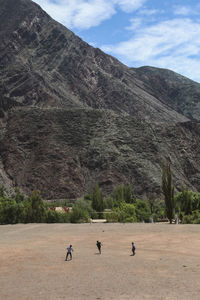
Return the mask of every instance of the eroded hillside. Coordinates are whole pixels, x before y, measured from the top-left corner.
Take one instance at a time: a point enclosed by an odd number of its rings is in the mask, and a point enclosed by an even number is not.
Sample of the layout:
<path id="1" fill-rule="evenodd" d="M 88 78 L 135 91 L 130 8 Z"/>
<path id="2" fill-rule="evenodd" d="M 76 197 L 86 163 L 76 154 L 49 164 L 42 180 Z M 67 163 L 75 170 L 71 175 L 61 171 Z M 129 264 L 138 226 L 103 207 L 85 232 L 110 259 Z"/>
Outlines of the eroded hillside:
<path id="1" fill-rule="evenodd" d="M 195 190 L 199 190 L 200 177 L 199 170 L 199 154 L 200 85 L 172 71 L 149 67 L 129 68 L 114 58 L 87 44 L 65 27 L 51 19 L 40 7 L 30 0 L 0 0 L 0 139 L 0 182 L 5 185 L 7 192 L 11 192 L 16 185 L 26 194 L 35 189 L 40 189 L 44 198 L 76 198 L 91 190 L 98 182 L 106 194 L 115 186 L 122 183 L 130 183 L 135 194 L 140 195 L 151 193 L 160 194 L 162 160 L 168 159 L 172 165 L 175 185 L 177 190 L 186 185 Z"/>

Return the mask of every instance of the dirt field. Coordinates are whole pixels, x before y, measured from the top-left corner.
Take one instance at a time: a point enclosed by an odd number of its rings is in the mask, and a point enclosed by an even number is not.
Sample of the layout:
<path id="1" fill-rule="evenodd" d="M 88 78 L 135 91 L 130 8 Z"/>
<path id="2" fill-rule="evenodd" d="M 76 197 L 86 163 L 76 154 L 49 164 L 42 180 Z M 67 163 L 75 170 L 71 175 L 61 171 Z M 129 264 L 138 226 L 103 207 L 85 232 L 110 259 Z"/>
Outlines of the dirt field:
<path id="1" fill-rule="evenodd" d="M 200 225 L 141 224 L 82 224 L 78 225 L 68 224 L 29 224 L 27 225 L 16 225 L 0 226 L 0 299 L 25 300 L 86 299 L 92 300 L 99 299 L 170 299 L 193 300 L 200 299 Z M 74 249 L 72 261 L 65 262 L 66 247 L 71 243 Z M 102 255 L 97 254 L 96 240 L 103 241 Z M 131 241 L 136 243 L 136 256 L 131 256 Z"/>

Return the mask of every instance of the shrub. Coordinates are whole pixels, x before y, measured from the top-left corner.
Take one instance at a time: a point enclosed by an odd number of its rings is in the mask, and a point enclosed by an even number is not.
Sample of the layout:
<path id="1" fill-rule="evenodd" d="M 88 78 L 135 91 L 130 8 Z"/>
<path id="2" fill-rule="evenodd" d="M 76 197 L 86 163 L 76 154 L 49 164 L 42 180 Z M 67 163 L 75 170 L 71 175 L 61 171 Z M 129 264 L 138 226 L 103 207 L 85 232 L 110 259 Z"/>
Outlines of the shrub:
<path id="1" fill-rule="evenodd" d="M 70 223 L 70 214 L 72 213 L 64 213 L 56 211 L 53 211 L 49 209 L 46 215 L 46 222 L 49 223 Z"/>
<path id="2" fill-rule="evenodd" d="M 15 201 L 15 200 L 8 198 L 1 198 L 0 209 L 0 223 L 3 224 L 12 224 L 17 223 L 17 205 Z"/>
<path id="3" fill-rule="evenodd" d="M 71 223 L 82 223 L 89 222 L 90 216 L 89 218 L 89 214 L 87 210 L 77 206 L 78 205 L 74 205 L 71 213 L 70 214 L 70 219 Z"/>
<path id="4" fill-rule="evenodd" d="M 116 209 L 116 211 L 118 214 L 118 220 L 121 222 L 136 222 L 137 220 L 136 216 L 135 207 L 133 204 L 129 204 L 124 202 L 124 203 L 120 204 L 122 205 Z"/>
<path id="5" fill-rule="evenodd" d="M 137 199 L 135 203 L 136 215 L 138 221 L 140 222 L 144 221 L 145 222 L 149 222 L 149 217 L 150 219 L 151 213 L 150 208 L 148 204 L 145 200 Z"/>
<path id="6" fill-rule="evenodd" d="M 193 214 L 187 215 L 183 215 L 182 219 L 182 223 L 185 224 L 200 224 L 200 214 L 199 210 L 196 210 L 191 213 Z"/>
<path id="7" fill-rule="evenodd" d="M 108 221 L 106 222 L 113 223 L 120 221 L 119 220 L 119 213 L 117 211 L 113 211 L 113 212 L 108 213 L 104 215 L 104 218 Z"/>
<path id="8" fill-rule="evenodd" d="M 193 224 L 194 220 L 193 221 L 193 216 L 191 215 L 184 215 L 182 219 L 182 223 L 185 224 Z"/>

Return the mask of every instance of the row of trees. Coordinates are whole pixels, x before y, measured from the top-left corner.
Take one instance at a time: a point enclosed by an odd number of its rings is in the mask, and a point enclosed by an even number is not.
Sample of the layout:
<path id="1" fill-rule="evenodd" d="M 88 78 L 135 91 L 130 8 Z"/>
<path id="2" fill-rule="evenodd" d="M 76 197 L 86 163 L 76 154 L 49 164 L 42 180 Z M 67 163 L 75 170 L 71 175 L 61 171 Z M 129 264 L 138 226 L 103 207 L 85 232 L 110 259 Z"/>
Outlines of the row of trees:
<path id="1" fill-rule="evenodd" d="M 49 223 L 62 222 L 70 222 L 74 223 L 89 222 L 91 218 L 105 218 L 109 222 L 149 222 L 149 220 L 152 215 L 152 207 L 148 201 L 139 199 L 132 195 L 130 185 L 119 185 L 108 198 L 104 198 L 101 190 L 97 184 L 93 191 L 82 199 L 78 199 L 72 206 L 72 212 L 68 213 L 62 213 L 50 209 L 52 205 L 45 202 L 42 199 L 39 191 L 34 191 L 31 196 L 26 198 L 17 188 L 14 196 L 8 198 L 5 194 L 2 186 L 0 190 L 0 224 L 30 223 L 32 222 L 36 223 L 45 222 Z M 165 214 L 163 205 L 157 204 L 153 206 L 153 212 L 154 218 L 163 218 Z"/>
<path id="2" fill-rule="evenodd" d="M 45 222 L 49 223 L 56 222 L 69 222 L 69 216 L 66 214 L 60 214 L 55 211 L 51 211 L 46 203 L 42 199 L 39 191 L 34 191 L 30 197 L 26 198 L 20 193 L 18 189 L 16 189 L 16 193 L 12 197 L 8 197 L 5 195 L 3 187 L 1 187 L 0 194 L 0 224 L 4 224 L 27 223 L 38 223 Z"/>
<path id="3" fill-rule="evenodd" d="M 176 215 L 180 219 L 182 223 L 200 223 L 200 194 L 184 189 L 175 196 L 174 193 L 174 187 L 172 181 L 172 174 L 170 164 L 167 163 L 162 166 L 162 189 L 164 197 L 164 202 L 155 198 L 149 197 L 149 199 L 137 199 L 132 193 L 130 185 L 121 185 L 115 188 L 113 192 L 109 196 L 105 198 L 100 188 L 97 184 L 91 193 L 76 201 L 72 208 L 72 212 L 68 213 L 62 213 L 50 210 L 50 206 L 42 199 L 39 191 L 34 191 L 31 196 L 26 198 L 20 192 L 17 188 L 14 196 L 8 197 L 5 195 L 3 186 L 0 189 L 0 224 L 18 223 L 41 222 L 53 223 L 56 222 L 70 222 L 74 223 L 85 222 L 89 222 L 91 218 L 105 218 L 109 222 L 148 222 L 152 219 L 156 221 L 162 220 L 167 217 L 171 224 Z M 65 200 L 65 205 L 70 203 Z"/>
<path id="4" fill-rule="evenodd" d="M 90 218 L 103 218 L 110 222 L 149 222 L 152 217 L 156 220 L 161 219 L 165 217 L 165 213 L 164 204 L 158 201 L 153 202 L 146 199 L 147 200 L 138 199 L 132 194 L 130 185 L 121 185 L 115 188 L 113 192 L 108 197 L 104 198 L 101 190 L 97 184 L 92 192 L 84 197 L 84 199 L 77 201 L 73 208 L 73 212 L 75 208 L 77 212 L 77 222 L 79 222 L 78 218 L 81 212 L 86 216 Z"/>

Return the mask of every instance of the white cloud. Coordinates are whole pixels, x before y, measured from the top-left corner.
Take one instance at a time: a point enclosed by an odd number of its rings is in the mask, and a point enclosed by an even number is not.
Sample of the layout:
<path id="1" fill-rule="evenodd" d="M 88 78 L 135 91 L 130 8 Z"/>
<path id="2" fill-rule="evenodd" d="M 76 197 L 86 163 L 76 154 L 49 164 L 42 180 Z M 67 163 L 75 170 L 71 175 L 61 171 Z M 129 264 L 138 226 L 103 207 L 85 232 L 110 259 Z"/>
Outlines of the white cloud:
<path id="1" fill-rule="evenodd" d="M 103 50 L 119 57 L 124 62 L 129 65 L 135 66 L 136 65 L 151 65 L 159 67 L 168 68 L 194 79 L 200 81 L 200 42 L 199 38 L 200 34 L 200 24 L 186 18 L 187 19 L 175 19 L 163 22 L 146 27 L 140 28 L 132 38 L 127 41 L 122 42 L 115 45 L 106 45 L 102 47 Z"/>
<path id="2" fill-rule="evenodd" d="M 195 12 L 193 10 L 191 7 L 187 6 L 175 6 L 174 9 L 174 14 L 177 15 L 182 15 L 187 16 Z"/>
<path id="3" fill-rule="evenodd" d="M 124 29 L 132 31 L 138 28 L 142 25 L 143 19 L 141 18 L 136 17 L 136 18 L 131 19 L 130 21 L 131 25 L 128 26 Z"/>
<path id="4" fill-rule="evenodd" d="M 129 13 L 134 11 L 140 8 L 146 1 L 147 0 L 113 0 L 113 3 L 118 5 L 122 11 L 123 10 L 125 12 Z"/>
<path id="5" fill-rule="evenodd" d="M 185 6 L 177 5 L 173 6 L 173 11 L 174 9 L 173 13 L 176 15 L 185 16 L 192 17 L 190 16 L 200 15 L 200 4 L 195 5 L 191 6 L 187 5 L 189 6 Z"/>
<path id="6" fill-rule="evenodd" d="M 141 15 L 151 16 L 154 15 L 158 13 L 162 13 L 163 11 L 155 9 L 141 9 L 139 12 L 140 16 Z"/>
<path id="7" fill-rule="evenodd" d="M 58 0 L 57 2 L 53 2 L 50 0 L 35 0 L 35 2 L 39 4 L 51 17 L 68 27 L 71 28 L 87 29 L 93 26 L 99 25 L 102 21 L 107 19 L 111 17 L 115 12 L 113 4 L 107 1 L 103 0 L 83 1 L 85 0 Z"/>
<path id="8" fill-rule="evenodd" d="M 141 7 L 146 0 L 109 0 L 111 1 L 103 0 L 57 0 L 56 2 L 51 0 L 33 0 L 37 3 L 53 18 L 63 24 L 69 28 L 86 29 L 98 25 L 105 20 L 111 18 L 116 12 L 116 8 L 120 8 L 123 12 L 129 13 L 134 11 Z"/>
<path id="9" fill-rule="evenodd" d="M 71 22 L 72 22 L 72 27 L 81 28 L 82 28 L 86 29 L 91 27 L 92 26 L 96 26 L 100 24 L 103 21 L 110 18 L 115 12 L 115 10 L 111 3 L 107 1 L 97 0 L 94 1 L 81 3 L 78 7 L 74 12 L 73 18 Z"/>

